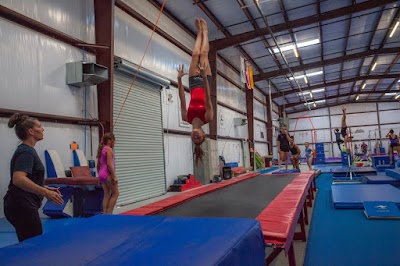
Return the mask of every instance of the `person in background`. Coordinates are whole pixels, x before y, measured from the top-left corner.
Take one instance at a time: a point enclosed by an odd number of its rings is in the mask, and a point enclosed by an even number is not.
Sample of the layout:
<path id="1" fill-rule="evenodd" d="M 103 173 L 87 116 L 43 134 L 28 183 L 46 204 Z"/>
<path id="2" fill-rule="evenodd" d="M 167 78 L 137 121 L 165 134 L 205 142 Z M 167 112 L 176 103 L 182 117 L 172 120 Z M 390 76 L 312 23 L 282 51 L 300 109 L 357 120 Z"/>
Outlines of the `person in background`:
<path id="1" fill-rule="evenodd" d="M 19 242 L 42 234 L 43 230 L 41 221 L 38 210 L 41 206 L 44 197 L 55 204 L 60 205 L 64 203 L 62 196 L 58 188 L 49 187 L 44 185 L 45 168 L 34 148 L 37 142 L 43 140 L 44 134 L 44 130 L 39 121 L 35 118 L 15 113 L 10 118 L 8 122 L 8 128 L 15 128 L 15 132 L 17 136 L 22 142 L 17 148 L 13 155 L 10 165 L 10 173 L 11 179 L 4 200 L 4 213 L 7 220 L 13 225 L 16 231 Z"/>
<path id="2" fill-rule="evenodd" d="M 206 22 L 202 19 L 196 19 L 195 24 L 198 30 L 188 75 L 189 77 L 190 101 L 188 108 L 186 110 L 186 97 L 182 82 L 182 77 L 188 73 L 184 73 L 184 66 L 182 65 L 177 69 L 178 73 L 178 85 L 182 119 L 192 125 L 191 139 L 195 146 L 194 153 L 195 161 L 196 165 L 202 161 L 204 156 L 204 151 L 200 148 L 205 139 L 205 134 L 202 128 L 203 125 L 207 124 L 214 119 L 213 106 L 211 102 L 210 92 L 211 74 L 211 70 L 208 59 L 209 48 L 208 31 Z"/>
<path id="3" fill-rule="evenodd" d="M 104 192 L 103 203 L 103 214 L 112 214 L 117 200 L 119 195 L 118 180 L 115 171 L 114 159 L 114 155 L 113 148 L 115 144 L 115 136 L 111 133 L 107 133 L 103 135 L 101 143 L 100 143 L 97 155 L 98 161 L 97 163 L 98 177 L 101 183 Z"/>
<path id="4" fill-rule="evenodd" d="M 390 164 L 393 164 L 394 162 L 394 150 L 396 150 L 399 156 L 400 148 L 399 139 L 397 135 L 395 134 L 393 129 L 391 129 L 386 136 L 388 138 L 389 138 L 390 143 L 389 150 L 390 160 Z"/>
<path id="5" fill-rule="evenodd" d="M 305 145 L 305 151 L 307 164 L 309 168 L 309 172 L 310 171 L 314 170 L 312 168 L 313 153 L 313 151 L 309 146 L 309 142 L 306 142 Z"/>
<path id="6" fill-rule="evenodd" d="M 337 127 L 334 131 L 334 133 L 336 137 L 336 142 L 340 151 L 341 151 L 340 143 L 341 144 L 345 142 L 341 139 L 341 133 Z"/>
<path id="7" fill-rule="evenodd" d="M 367 150 L 368 146 L 365 142 L 362 142 L 361 147 L 361 151 L 363 154 L 367 154 Z"/>
<path id="8" fill-rule="evenodd" d="M 286 171 L 288 170 L 288 165 L 289 151 L 290 147 L 289 146 L 289 142 L 292 141 L 292 140 L 288 134 L 288 132 L 286 126 L 283 126 L 281 129 L 281 133 L 278 135 L 277 140 L 277 147 L 279 156 L 278 163 L 278 172 L 281 168 L 281 164 L 283 160 L 285 161 Z"/>
<path id="9" fill-rule="evenodd" d="M 299 166 L 300 156 L 301 151 L 298 145 L 294 144 L 294 139 L 291 135 L 292 142 L 291 140 L 289 144 L 290 150 L 290 151 L 292 155 L 290 158 L 292 162 L 293 166 L 293 169 L 297 169 L 300 170 Z"/>

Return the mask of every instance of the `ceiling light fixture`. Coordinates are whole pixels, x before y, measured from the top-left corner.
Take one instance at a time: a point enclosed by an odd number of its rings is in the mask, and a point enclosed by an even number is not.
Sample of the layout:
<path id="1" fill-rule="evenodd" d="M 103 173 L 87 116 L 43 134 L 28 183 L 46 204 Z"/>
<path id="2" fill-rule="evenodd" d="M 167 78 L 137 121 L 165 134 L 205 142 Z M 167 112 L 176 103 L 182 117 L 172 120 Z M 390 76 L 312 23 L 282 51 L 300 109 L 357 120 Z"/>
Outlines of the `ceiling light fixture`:
<path id="1" fill-rule="evenodd" d="M 359 100 L 359 96 L 357 96 L 356 99 L 357 102 Z"/>
<path id="2" fill-rule="evenodd" d="M 393 92 L 395 93 L 385 93 L 385 96 L 393 96 L 397 94 L 398 93 Z"/>
<path id="3" fill-rule="evenodd" d="M 397 27 L 398 27 L 400 22 L 398 20 L 394 27 L 389 37 L 390 39 L 392 37 L 394 33 L 397 29 Z"/>
<path id="4" fill-rule="evenodd" d="M 295 57 L 298 58 L 299 57 L 296 47 L 293 47 L 293 50 L 295 54 Z"/>
<path id="5" fill-rule="evenodd" d="M 372 70 L 373 72 L 376 67 L 377 65 L 377 62 L 375 62 L 372 68 Z"/>
<path id="6" fill-rule="evenodd" d="M 324 89 L 317 89 L 310 91 L 313 93 L 323 92 L 326 90 Z"/>
<path id="7" fill-rule="evenodd" d="M 314 39 L 309 41 L 296 43 L 297 48 L 292 44 L 281 47 L 280 46 L 280 51 L 284 52 L 287 51 L 295 49 L 309 46 L 320 43 L 320 39 Z M 279 49 L 277 48 L 275 48 L 273 49 L 274 53 L 279 53 Z"/>
<path id="8" fill-rule="evenodd" d="M 306 75 L 301 75 L 293 77 L 295 78 L 291 77 L 288 79 L 290 80 L 299 79 L 306 77 L 310 77 L 323 74 L 323 71 L 317 71 L 319 72 L 306 73 Z"/>
<path id="9" fill-rule="evenodd" d="M 400 94 L 399 94 L 394 98 L 396 99 L 400 98 Z"/>
<path id="10" fill-rule="evenodd" d="M 364 89 L 366 85 L 366 83 L 364 83 L 362 87 L 362 89 Z"/>

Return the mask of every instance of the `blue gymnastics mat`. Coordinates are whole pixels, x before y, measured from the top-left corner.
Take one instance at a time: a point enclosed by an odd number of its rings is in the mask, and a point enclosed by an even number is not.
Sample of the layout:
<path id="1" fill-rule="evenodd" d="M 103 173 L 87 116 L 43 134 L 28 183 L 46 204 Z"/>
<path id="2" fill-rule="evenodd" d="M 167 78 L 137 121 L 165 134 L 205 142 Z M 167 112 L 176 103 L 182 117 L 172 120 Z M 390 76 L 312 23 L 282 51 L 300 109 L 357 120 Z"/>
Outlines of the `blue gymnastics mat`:
<path id="1" fill-rule="evenodd" d="M 386 169 L 385 171 L 386 175 L 394 178 L 398 180 L 400 180 L 400 169 Z"/>
<path id="2" fill-rule="evenodd" d="M 364 177 L 367 183 L 370 184 L 395 184 L 400 182 L 400 180 L 398 180 L 392 177 L 385 175 L 365 175 Z"/>
<path id="3" fill-rule="evenodd" d="M 282 170 L 272 172 L 272 174 L 280 174 L 295 173 L 300 173 L 300 170 L 298 169 L 291 169 L 285 170 L 287 169 L 280 169 Z"/>
<path id="4" fill-rule="evenodd" d="M 400 190 L 391 185 L 387 184 L 354 184 L 352 185 L 331 185 L 332 193 L 332 197 L 333 203 L 335 208 L 340 209 L 338 208 L 357 209 L 363 209 L 363 201 L 391 201 L 395 202 L 400 207 Z"/>
<path id="5" fill-rule="evenodd" d="M 250 265 L 265 265 L 265 248 L 264 239 L 259 222 L 251 219 L 225 218 L 183 218 L 152 216 L 106 215 L 98 215 L 93 217 L 81 220 L 66 226 L 59 230 L 49 232 L 14 245 L 6 247 L 0 249 L 0 261 L 2 266 L 11 265 L 29 265 L 33 266 L 54 265 L 126 265 L 145 266 L 158 265 Z"/>
<path id="6" fill-rule="evenodd" d="M 354 175 L 361 175 L 370 174 L 372 175 L 377 173 L 376 169 L 375 169 L 371 167 L 357 167 L 351 166 L 353 167 L 347 167 L 337 168 L 333 169 L 333 175 L 334 177 L 341 176 L 349 176 L 351 171 L 353 174 Z"/>

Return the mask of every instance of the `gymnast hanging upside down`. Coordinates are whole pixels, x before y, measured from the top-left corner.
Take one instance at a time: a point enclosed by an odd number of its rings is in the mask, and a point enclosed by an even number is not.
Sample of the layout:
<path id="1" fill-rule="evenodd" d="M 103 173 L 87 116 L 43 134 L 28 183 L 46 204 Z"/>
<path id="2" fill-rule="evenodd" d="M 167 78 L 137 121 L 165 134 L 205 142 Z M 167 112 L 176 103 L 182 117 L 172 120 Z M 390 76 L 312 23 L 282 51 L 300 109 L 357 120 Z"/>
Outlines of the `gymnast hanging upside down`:
<path id="1" fill-rule="evenodd" d="M 202 160 L 204 153 L 200 146 L 205 139 L 205 134 L 202 128 L 202 126 L 212 121 L 214 116 L 212 103 L 210 97 L 210 89 L 209 84 L 211 81 L 211 71 L 208 58 L 209 47 L 208 34 L 208 30 L 206 22 L 202 19 L 196 19 L 195 24 L 198 31 L 189 71 L 189 84 L 191 99 L 187 110 L 186 107 L 186 103 L 185 92 L 182 83 L 182 77 L 188 73 L 184 73 L 184 66 L 182 65 L 177 69 L 178 73 L 178 85 L 181 108 L 182 120 L 190 123 L 193 127 L 191 138 L 195 146 L 194 152 L 196 164 Z"/>

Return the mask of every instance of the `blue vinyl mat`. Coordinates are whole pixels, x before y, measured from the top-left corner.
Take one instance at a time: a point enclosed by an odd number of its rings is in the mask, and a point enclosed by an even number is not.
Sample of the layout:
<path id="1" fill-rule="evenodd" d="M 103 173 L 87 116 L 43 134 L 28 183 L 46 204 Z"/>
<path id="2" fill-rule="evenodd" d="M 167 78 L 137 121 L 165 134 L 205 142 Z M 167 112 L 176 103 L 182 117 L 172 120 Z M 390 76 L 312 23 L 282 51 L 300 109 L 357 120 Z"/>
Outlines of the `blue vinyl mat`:
<path id="1" fill-rule="evenodd" d="M 105 265 L 245 265 L 265 265 L 265 247 L 264 240 L 259 222 L 251 219 L 215 218 L 178 218 L 154 216 L 100 215 L 80 220 L 64 227 L 27 240 L 19 244 L 6 247 L 0 249 L 0 261 L 2 266 L 11 265 Z"/>
<path id="2" fill-rule="evenodd" d="M 398 180 L 392 177 L 384 175 L 365 175 L 364 177 L 368 184 L 395 184 L 400 182 L 400 180 Z"/>
<path id="3" fill-rule="evenodd" d="M 398 180 L 400 180 L 400 169 L 386 169 L 385 171 L 386 175 L 394 178 Z"/>
<path id="4" fill-rule="evenodd" d="M 362 184 L 340 185 L 336 184 L 331 186 L 332 190 L 332 197 L 333 203 L 335 208 L 362 209 L 364 201 L 392 201 L 400 206 L 400 190 L 391 185 L 387 184 Z"/>
<path id="5" fill-rule="evenodd" d="M 351 166 L 353 167 L 345 167 L 333 169 L 333 171 L 332 171 L 334 176 L 349 176 L 350 174 L 350 172 L 356 175 L 365 174 L 377 174 L 377 170 L 371 167 L 357 167 Z"/>

